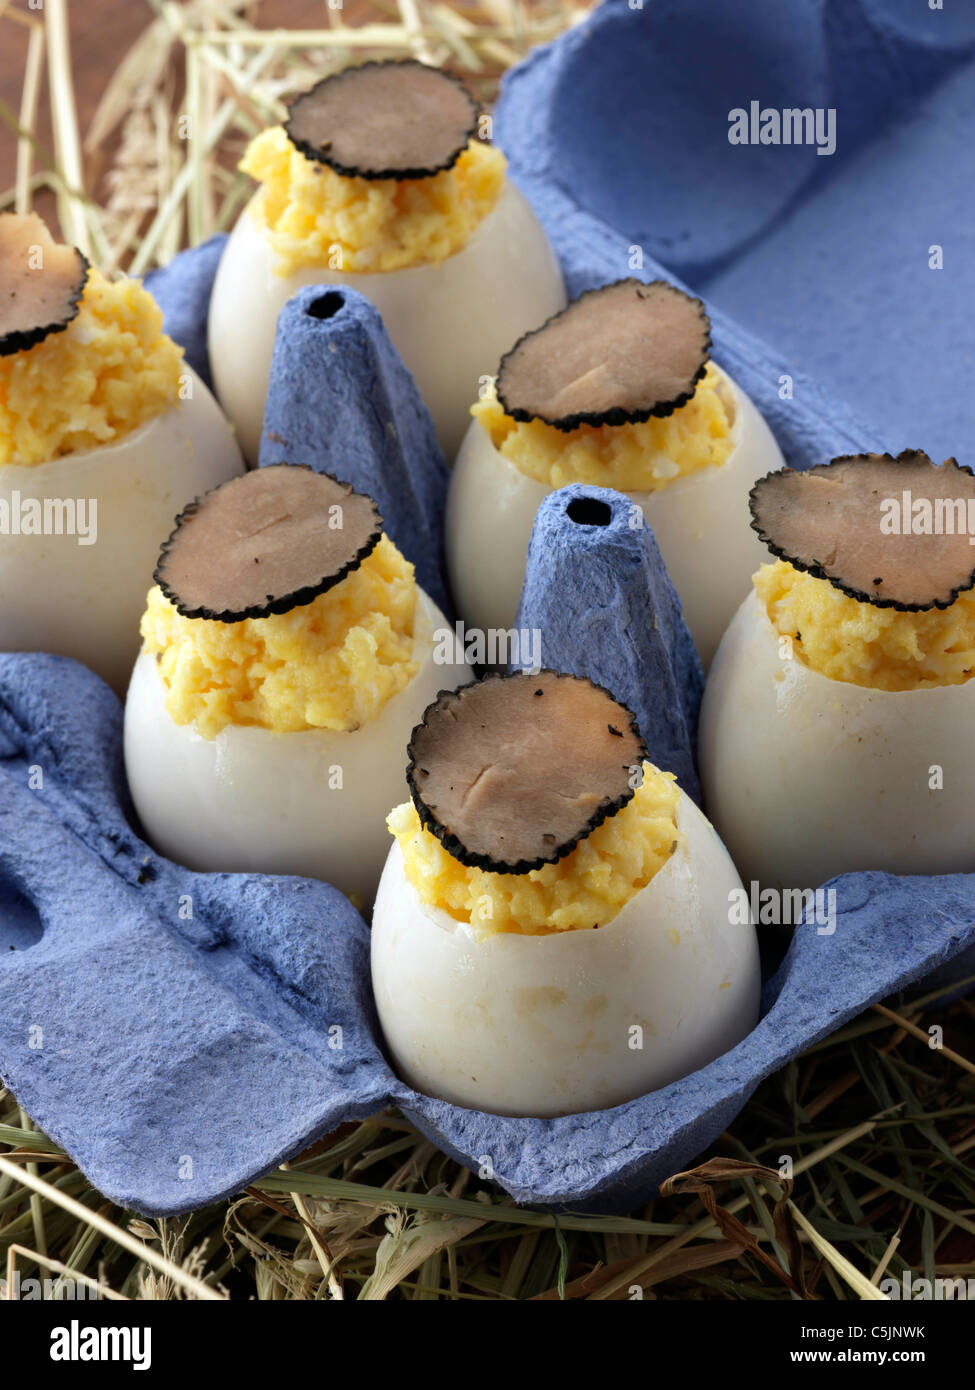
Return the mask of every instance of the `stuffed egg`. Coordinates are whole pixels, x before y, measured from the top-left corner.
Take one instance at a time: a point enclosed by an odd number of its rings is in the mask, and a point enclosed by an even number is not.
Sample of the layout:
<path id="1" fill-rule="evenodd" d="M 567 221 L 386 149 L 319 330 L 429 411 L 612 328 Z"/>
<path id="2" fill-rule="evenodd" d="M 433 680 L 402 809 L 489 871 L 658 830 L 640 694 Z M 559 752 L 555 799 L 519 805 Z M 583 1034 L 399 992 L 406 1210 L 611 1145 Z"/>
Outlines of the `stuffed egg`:
<path id="1" fill-rule="evenodd" d="M 505 175 L 506 162 L 501 152 L 476 138 L 478 110 L 462 84 L 440 71 L 409 60 L 365 64 L 326 78 L 294 102 L 284 126 L 265 131 L 253 140 L 240 166 L 261 185 L 235 227 L 221 259 L 211 301 L 208 345 L 218 397 L 235 425 L 250 463 L 258 462 L 266 394 L 279 311 L 300 287 L 311 284 L 350 286 L 374 303 L 432 414 L 443 452 L 452 459 L 464 432 L 470 400 L 508 342 L 566 304 L 561 275 L 543 230 L 523 197 Z"/>
<path id="2" fill-rule="evenodd" d="M 710 358 L 709 321 L 702 304 L 660 280 L 649 285 L 630 279 L 583 295 L 555 319 L 522 339 L 502 361 L 497 381 L 471 409 L 473 416 L 450 479 L 446 537 L 449 576 L 460 612 L 472 627 L 510 628 L 516 616 L 533 522 L 540 503 L 552 490 L 576 481 L 625 491 L 654 532 L 703 663 L 707 664 L 762 555 L 761 545 L 747 523 L 746 498 L 754 479 L 784 462 L 772 434 L 751 401 Z"/>
<path id="3" fill-rule="evenodd" d="M 763 565 L 726 634 L 709 675 L 701 715 L 698 756 L 706 807 L 744 879 L 777 888 L 814 889 L 832 876 L 857 869 L 931 875 L 975 870 L 975 836 L 971 815 L 971 789 L 975 782 L 975 554 L 970 545 L 975 531 L 975 478 L 952 460 L 939 467 L 918 451 L 907 451 L 895 459 L 883 454 L 845 457 L 798 474 L 785 469 L 758 484 L 752 499 L 753 516 L 776 561 Z"/>
<path id="4" fill-rule="evenodd" d="M 392 810 L 388 824 L 394 838 L 377 894 L 372 928 L 372 978 L 377 1009 L 392 1063 L 410 1086 L 461 1106 L 514 1115 L 549 1116 L 610 1107 L 670 1083 L 702 1067 L 738 1043 L 758 1021 L 759 967 L 755 930 L 728 906 L 742 896 L 741 880 L 714 830 L 669 774 L 652 766 L 629 711 L 587 679 L 544 672 L 488 677 L 457 692 L 444 692 L 426 712 L 410 743 L 410 799 Z"/>
<path id="5" fill-rule="evenodd" d="M 136 281 L 107 281 L 76 249 L 56 244 L 39 216 L 0 214 L 0 503 L 0 650 L 43 650 L 73 657 L 89 665 L 121 694 L 138 648 L 138 620 L 160 541 L 178 511 L 194 496 L 244 471 L 231 428 L 205 386 L 185 364 L 181 350 L 163 333 L 161 311 Z"/>
<path id="6" fill-rule="evenodd" d="M 414 582 L 413 569 L 383 532 L 374 502 L 333 479 L 302 467 L 282 465 L 253 471 L 213 491 L 183 514 L 159 562 L 141 626 L 143 648 L 133 672 L 125 708 L 125 761 L 133 801 L 149 839 L 161 853 L 193 869 L 295 874 L 325 879 L 362 905 L 371 902 L 387 850 L 386 811 L 405 792 L 405 747 L 422 711 L 440 688 L 467 679 L 469 670 L 444 637 L 448 628 L 438 609 Z"/>

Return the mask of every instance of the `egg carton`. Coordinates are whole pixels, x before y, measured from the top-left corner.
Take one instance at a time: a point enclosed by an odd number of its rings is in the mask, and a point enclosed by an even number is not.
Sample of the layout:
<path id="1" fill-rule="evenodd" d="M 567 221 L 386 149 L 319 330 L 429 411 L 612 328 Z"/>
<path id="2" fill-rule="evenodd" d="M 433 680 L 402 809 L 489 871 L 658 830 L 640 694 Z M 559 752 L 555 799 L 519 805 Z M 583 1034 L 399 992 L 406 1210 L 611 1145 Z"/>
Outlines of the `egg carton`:
<path id="1" fill-rule="evenodd" d="M 764 991 L 760 1023 L 737 1047 L 682 1081 L 613 1109 L 542 1121 L 467 1111 L 413 1091 L 393 1074 L 384 1055 L 369 986 L 367 925 L 337 889 L 307 879 L 192 873 L 157 855 L 138 835 L 122 771 L 120 704 L 95 675 L 62 657 L 0 656 L 0 1074 L 41 1127 L 65 1148 L 108 1198 L 147 1215 L 186 1212 L 232 1194 L 337 1125 L 394 1105 L 453 1158 L 485 1172 L 518 1201 L 603 1210 L 636 1205 L 709 1145 L 767 1075 L 881 998 L 901 989 L 947 988 L 975 970 L 975 877 L 905 878 L 866 872 L 836 879 L 835 931 L 804 919 Z M 544 628 L 547 663 L 604 683 L 635 710 L 652 756 L 696 794 L 693 754 L 701 671 L 651 532 L 631 532 L 617 495 L 577 484 L 548 498 L 536 521 L 518 624 Z M 378 498 L 388 529 L 433 595 L 445 599 L 442 558 L 444 468 L 425 412 L 375 313 L 352 291 L 340 291 L 323 318 L 310 289 L 282 315 L 268 418 L 268 462 L 296 461 L 330 469 Z M 621 81 L 634 49 L 656 62 L 652 39 L 687 14 L 714 22 L 717 4 L 656 4 L 645 13 L 610 0 L 592 18 L 510 75 L 497 115 L 496 134 L 557 250 L 571 295 L 629 274 L 671 278 L 650 255 L 633 265 L 633 240 L 570 197 L 573 151 L 594 161 L 606 155 L 571 111 L 590 91 L 641 94 Z M 890 447 L 886 438 L 738 324 L 711 308 L 716 356 L 768 418 L 791 465 L 801 468 L 843 452 Z M 206 378 L 206 307 L 224 239 L 216 238 L 148 278 L 172 332 Z M 859 0 L 851 44 L 871 99 L 881 90 L 866 59 L 902 66 L 916 47 L 921 78 L 947 61 L 939 49 L 883 37 L 905 7 Z M 612 516 L 606 527 L 577 527 L 565 507 L 580 496 L 606 505 Z M 758 224 L 735 225 L 733 209 L 723 210 L 730 240 L 703 248 L 715 260 L 748 244 Z M 789 14 L 824 25 L 835 7 L 791 2 Z M 779 3 L 762 5 L 767 43 L 784 38 Z M 783 377 L 792 380 L 792 399 L 779 395 Z"/>

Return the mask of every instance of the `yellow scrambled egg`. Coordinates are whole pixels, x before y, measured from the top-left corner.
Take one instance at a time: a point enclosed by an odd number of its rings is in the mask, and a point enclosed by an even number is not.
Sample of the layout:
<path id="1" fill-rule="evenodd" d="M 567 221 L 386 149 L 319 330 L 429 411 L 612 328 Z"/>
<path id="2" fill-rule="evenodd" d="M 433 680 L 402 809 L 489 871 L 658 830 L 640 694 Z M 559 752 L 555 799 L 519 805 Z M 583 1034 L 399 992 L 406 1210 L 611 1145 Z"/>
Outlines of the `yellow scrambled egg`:
<path id="1" fill-rule="evenodd" d="M 777 633 L 794 639 L 794 655 L 814 670 L 834 680 L 892 692 L 966 682 L 975 667 L 975 590 L 964 591 L 948 608 L 906 613 L 857 601 L 829 583 L 780 560 L 763 566 L 753 577 L 754 586 Z"/>
<path id="2" fill-rule="evenodd" d="M 259 196 L 252 205 L 252 214 L 276 253 L 276 271 L 283 275 L 312 264 L 354 272 L 384 272 L 443 260 L 460 250 L 499 199 L 507 162 L 499 150 L 473 139 L 451 168 L 426 178 L 411 180 L 370 180 L 345 176 L 303 155 L 291 143 L 283 127 L 266 130 L 252 140 L 239 167 L 263 185 Z"/>
<path id="3" fill-rule="evenodd" d="M 109 281 L 94 268 L 89 273 L 79 311 L 64 331 L 54 333 L 29 349 L 0 359 L 0 464 L 33 465 L 118 440 L 177 403 L 184 351 L 162 332 L 162 313 L 150 295 L 134 280 Z"/>
<path id="4" fill-rule="evenodd" d="M 690 401 L 669 416 L 621 426 L 581 426 L 566 433 L 537 420 L 518 422 L 506 414 L 492 389 L 471 408 L 471 414 L 480 422 L 497 450 L 526 475 L 556 489 L 576 481 L 626 491 L 656 491 L 676 478 L 725 462 L 732 450 L 733 408 L 727 400 L 716 368 L 710 362 Z"/>
<path id="5" fill-rule="evenodd" d="M 406 874 L 422 902 L 443 909 L 457 921 L 468 923 L 481 938 L 503 931 L 524 934 L 547 934 L 573 929 L 590 929 L 607 925 L 633 896 L 649 883 L 683 838 L 676 822 L 679 793 L 674 776 L 644 762 L 642 784 L 626 807 L 597 827 L 564 858 L 523 875 L 499 874 L 465 866 L 451 856 L 435 836 L 422 827 L 412 801 L 394 808 L 386 822 L 402 849 Z"/>
<path id="6" fill-rule="evenodd" d="M 283 614 L 231 623 L 182 617 L 157 587 L 150 590 L 141 628 L 145 651 L 155 654 L 167 690 L 166 709 L 176 724 L 194 724 L 199 733 L 212 740 L 226 725 L 251 725 L 285 733 L 315 728 L 350 731 L 375 718 L 389 700 L 409 683 L 419 666 L 414 659 L 414 619 L 417 597 L 413 568 L 385 536 L 361 565 L 343 580 L 310 603 Z"/>

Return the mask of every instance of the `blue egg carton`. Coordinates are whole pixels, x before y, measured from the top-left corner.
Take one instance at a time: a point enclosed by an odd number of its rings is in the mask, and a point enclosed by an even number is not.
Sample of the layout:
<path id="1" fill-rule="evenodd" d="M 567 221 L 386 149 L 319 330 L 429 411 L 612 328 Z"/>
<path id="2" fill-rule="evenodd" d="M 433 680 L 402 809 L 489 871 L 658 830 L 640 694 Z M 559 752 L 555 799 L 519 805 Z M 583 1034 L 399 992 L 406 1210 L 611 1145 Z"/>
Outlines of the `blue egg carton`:
<path id="1" fill-rule="evenodd" d="M 183 1213 L 232 1194 L 337 1125 L 394 1105 L 454 1159 L 483 1169 L 518 1201 L 603 1210 L 633 1206 L 691 1161 L 729 1124 L 763 1078 L 878 1000 L 900 989 L 946 989 L 975 970 L 975 877 L 907 878 L 868 872 L 836 878 L 835 931 L 804 919 L 764 989 L 761 1022 L 737 1047 L 679 1083 L 609 1110 L 544 1120 L 485 1115 L 417 1094 L 396 1077 L 385 1058 L 369 985 L 367 924 L 338 891 L 314 880 L 191 872 L 162 859 L 140 837 L 124 780 L 119 700 L 86 668 L 58 656 L 0 655 L 0 1074 L 27 1110 L 110 1199 L 145 1214 Z M 931 242 L 968 234 L 945 220 L 957 193 L 958 123 L 975 150 L 975 119 L 952 95 L 975 50 L 975 23 L 956 6 L 936 30 L 909 0 L 756 0 L 737 15 L 717 0 L 647 0 L 645 10 L 609 0 L 592 17 L 509 75 L 496 117 L 496 136 L 557 250 L 571 294 L 634 273 L 646 279 L 683 273 L 710 302 L 716 358 L 759 405 L 791 465 L 804 468 L 842 452 L 913 445 L 936 451 L 947 421 L 959 432 L 941 451 L 958 453 L 971 398 L 955 391 L 967 324 L 953 311 L 927 322 L 917 285 L 901 285 L 897 334 L 872 332 L 870 315 L 889 309 L 890 276 L 909 226 Z M 694 744 L 702 674 L 652 533 L 630 529 L 618 495 L 578 485 L 551 495 L 537 517 L 518 625 L 544 628 L 546 662 L 604 683 L 636 711 L 652 755 L 695 795 Z M 426 413 L 374 310 L 352 291 L 330 289 L 326 316 L 306 289 L 281 316 L 266 464 L 289 442 L 308 460 L 378 497 L 390 533 L 443 602 L 442 521 L 446 472 Z M 829 301 L 829 265 L 816 282 L 800 250 L 790 283 L 809 333 L 781 356 L 742 325 L 767 327 L 793 311 L 767 295 L 786 253 L 857 213 L 859 160 L 882 148 L 875 187 L 890 179 L 904 195 L 875 207 L 873 258 L 846 306 Z M 829 160 L 799 149 L 787 169 L 763 148 L 727 144 L 727 112 L 760 95 L 764 106 L 836 107 L 838 150 Z M 148 277 L 171 331 L 206 377 L 206 308 L 223 239 L 217 238 Z M 884 431 L 868 425 L 800 368 L 808 362 L 859 403 L 859 381 L 891 384 Z M 971 303 L 972 263 L 947 253 L 936 293 Z M 605 527 L 575 526 L 566 507 L 581 497 L 608 509 Z M 917 166 L 911 143 L 944 118 L 952 134 Z M 908 392 L 903 340 L 924 344 L 914 401 Z M 716 307 L 736 275 L 752 287 L 730 318 Z M 929 236 L 922 211 L 947 230 Z"/>

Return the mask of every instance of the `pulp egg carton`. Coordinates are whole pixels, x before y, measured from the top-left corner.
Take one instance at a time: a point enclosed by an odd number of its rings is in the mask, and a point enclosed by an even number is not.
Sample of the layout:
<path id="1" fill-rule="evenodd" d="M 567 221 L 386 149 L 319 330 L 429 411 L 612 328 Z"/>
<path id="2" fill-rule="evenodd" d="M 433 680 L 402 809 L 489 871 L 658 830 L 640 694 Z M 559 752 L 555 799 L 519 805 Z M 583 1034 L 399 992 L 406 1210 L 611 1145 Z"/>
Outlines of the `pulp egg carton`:
<path id="1" fill-rule="evenodd" d="M 905 878 L 869 871 L 835 879 L 836 921 L 803 920 L 764 989 L 760 1022 L 738 1046 L 681 1081 L 612 1109 L 541 1120 L 478 1113 L 414 1092 L 394 1075 L 384 1055 L 369 983 L 369 927 L 344 896 L 323 882 L 249 874 L 196 874 L 163 859 L 138 836 L 122 768 L 120 702 L 91 671 L 62 657 L 0 656 L 0 1074 L 34 1119 L 114 1202 L 151 1215 L 187 1212 L 234 1193 L 335 1126 L 394 1105 L 454 1159 L 492 1174 L 517 1201 L 602 1210 L 634 1206 L 710 1145 L 768 1074 L 889 993 L 943 988 L 975 971 L 975 877 Z M 975 44 L 975 23 L 966 11 L 929 12 L 900 0 L 858 0 L 843 7 L 806 0 L 763 0 L 735 19 L 715 0 L 661 0 L 643 10 L 609 0 L 586 21 L 510 74 L 496 115 L 495 136 L 556 249 L 570 294 L 627 276 L 685 278 L 708 300 L 717 360 L 758 406 L 792 467 L 906 443 L 958 454 L 972 434 L 961 428 L 970 397 L 955 389 L 966 271 L 946 256 L 942 282 L 895 280 L 906 242 L 950 237 L 961 126 L 959 84 Z M 652 532 L 630 530 L 618 495 L 578 484 L 545 500 L 535 527 L 517 625 L 543 628 L 546 664 L 599 681 L 635 712 L 653 758 L 697 798 L 694 746 L 702 676 Z M 279 321 L 262 463 L 303 462 L 335 471 L 378 501 L 389 535 L 416 566 L 419 583 L 449 613 L 443 562 L 445 471 L 428 414 L 372 307 L 351 288 L 332 288 L 328 316 L 307 312 L 321 291 L 310 286 L 289 301 Z M 837 152 L 828 159 L 799 147 L 786 167 L 759 145 L 728 150 L 728 113 L 761 92 L 763 105 L 836 109 Z M 206 309 L 225 239 L 216 237 L 148 278 L 171 332 L 207 379 Z M 847 261 L 822 265 L 815 283 L 802 274 L 836 228 L 846 237 Z M 580 498 L 603 504 L 610 517 L 600 528 L 576 526 L 566 504 Z M 876 430 L 800 368 L 808 364 L 880 420 Z M 898 352 L 887 322 L 925 346 L 923 363 Z M 749 331 L 754 324 L 786 344 L 782 356 Z M 791 298 L 766 291 L 788 269 Z M 876 198 L 863 221 L 864 176 Z"/>

